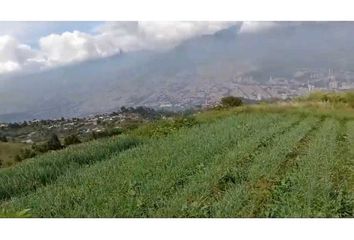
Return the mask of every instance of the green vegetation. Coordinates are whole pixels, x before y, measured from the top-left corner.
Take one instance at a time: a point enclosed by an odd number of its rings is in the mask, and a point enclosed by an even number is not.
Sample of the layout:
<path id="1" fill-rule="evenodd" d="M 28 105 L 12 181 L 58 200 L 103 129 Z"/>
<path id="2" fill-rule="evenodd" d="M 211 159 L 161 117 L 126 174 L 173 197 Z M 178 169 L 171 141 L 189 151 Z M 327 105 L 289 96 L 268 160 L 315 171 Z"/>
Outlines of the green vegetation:
<path id="1" fill-rule="evenodd" d="M 117 137 L 83 144 L 74 148 L 67 148 L 61 151 L 50 152 L 33 159 L 28 160 L 14 167 L 0 170 L 0 200 L 6 199 L 33 191 L 42 186 L 52 183 L 60 176 L 69 172 L 74 173 L 80 168 L 108 158 L 113 154 L 115 154 L 139 144 L 140 140 L 130 137 Z"/>
<path id="2" fill-rule="evenodd" d="M 0 142 L 8 142 L 8 140 L 6 136 L 0 135 Z"/>
<path id="3" fill-rule="evenodd" d="M 114 136 L 127 133 L 144 125 L 153 121 L 169 117 L 184 116 L 183 113 L 178 113 L 163 111 L 156 111 L 153 109 L 145 107 L 128 108 L 122 107 L 121 111 L 109 113 L 93 115 L 87 117 L 66 119 L 65 118 L 57 119 L 38 120 L 10 123 L 0 123 L 0 142 L 25 143 L 29 146 L 25 149 L 17 151 L 15 155 L 11 157 L 11 161 L 2 160 L 0 166 L 5 167 L 16 164 L 35 155 L 37 156 L 52 150 L 59 150 L 70 145 L 86 142 L 102 138 Z"/>
<path id="4" fill-rule="evenodd" d="M 352 108 L 354 108 L 354 92 L 350 91 L 351 92 L 342 93 L 344 92 L 339 93 L 333 92 L 314 92 L 307 96 L 299 98 L 300 101 L 311 102 L 323 102 L 333 104 L 343 104 L 348 106 Z"/>
<path id="5" fill-rule="evenodd" d="M 81 143 L 81 142 L 77 135 L 73 134 L 72 135 L 66 136 L 64 139 L 64 145 L 67 146 L 75 144 L 77 144 Z"/>
<path id="6" fill-rule="evenodd" d="M 331 107 L 333 103 L 301 100 L 297 102 L 265 104 L 223 108 L 204 111 L 193 116 L 160 120 L 135 127 L 118 136 L 71 146 L 65 149 L 44 154 L 23 162 L 13 167 L 0 170 L 0 216 L 7 217 L 24 215 L 34 217 L 354 217 L 354 112 L 349 105 L 340 103 L 341 107 Z"/>
<path id="7" fill-rule="evenodd" d="M 20 162 L 25 159 L 35 157 L 36 155 L 35 151 L 32 151 L 34 150 L 27 148 L 23 148 L 25 149 L 21 149 L 19 153 L 15 156 L 15 160 L 16 162 Z"/>
<path id="8" fill-rule="evenodd" d="M 62 149 L 62 145 L 57 135 L 56 134 L 52 134 L 50 139 L 49 140 L 46 145 L 48 150 L 55 150 Z"/>
<path id="9" fill-rule="evenodd" d="M 237 107 L 242 105 L 242 100 L 240 98 L 232 96 L 226 96 L 228 97 L 224 97 L 221 99 L 221 103 L 222 107 Z"/>
<path id="10" fill-rule="evenodd" d="M 189 116 L 185 117 L 180 117 L 162 120 L 161 120 L 143 125 L 138 128 L 134 129 L 130 134 L 136 136 L 147 137 L 151 137 L 156 138 L 166 136 L 169 134 L 173 133 L 182 128 L 189 128 L 191 127 L 199 124 L 195 117 Z"/>
<path id="11" fill-rule="evenodd" d="M 29 148 L 28 147 L 26 144 L 19 143 L 5 142 L 1 142 L 0 140 L 0 167 L 6 167 L 10 166 L 14 164 L 16 160 L 16 156 L 19 154 L 21 154 L 21 151 L 26 151 L 24 150 Z"/>
<path id="12" fill-rule="evenodd" d="M 24 209 L 24 210 L 16 212 L 12 212 L 12 213 L 4 211 L 5 210 L 0 211 L 0 218 L 27 218 L 31 217 L 30 210 L 31 209 Z"/>
<path id="13" fill-rule="evenodd" d="M 352 166 L 350 162 L 346 166 L 346 157 L 347 151 L 343 152 L 341 148 L 349 146 L 340 141 L 346 141 L 346 131 L 339 133 L 340 126 L 338 121 L 331 119 L 326 121 L 322 127 L 316 134 L 313 139 L 309 144 L 306 154 L 298 160 L 298 166 L 288 173 L 279 186 L 274 191 L 272 200 L 265 212 L 269 216 L 287 216 L 290 214 L 297 217 L 311 216 L 326 217 L 353 217 L 353 193 L 349 191 L 348 180 L 352 173 L 348 172 Z M 354 121 L 348 122 L 351 126 Z M 351 136 L 354 133 L 350 131 Z"/>

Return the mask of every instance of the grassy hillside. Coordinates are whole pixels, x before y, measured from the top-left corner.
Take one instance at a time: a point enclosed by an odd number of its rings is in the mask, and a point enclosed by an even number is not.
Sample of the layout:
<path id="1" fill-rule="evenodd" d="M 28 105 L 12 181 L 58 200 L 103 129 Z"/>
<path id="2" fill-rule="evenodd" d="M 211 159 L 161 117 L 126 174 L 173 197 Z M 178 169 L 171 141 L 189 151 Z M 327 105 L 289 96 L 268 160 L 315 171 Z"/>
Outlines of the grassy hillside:
<path id="1" fill-rule="evenodd" d="M 0 165 L 4 166 L 8 166 L 12 165 L 15 161 L 15 156 L 19 154 L 21 151 L 21 149 L 24 149 L 28 147 L 26 144 L 19 143 L 5 142 L 1 142 L 0 140 Z"/>
<path id="2" fill-rule="evenodd" d="M 194 120 L 185 125 L 164 123 L 147 126 L 134 132 L 130 135 L 94 142 L 45 155 L 14 167 L 0 170 L 0 192 L 1 210 L 4 216 L 19 216 L 24 213 L 34 217 L 354 217 L 354 112 L 348 107 L 345 111 L 327 106 L 319 108 L 322 103 L 300 103 L 248 106 L 231 109 L 209 111 L 198 114 Z M 140 135 L 148 136 L 141 140 Z"/>

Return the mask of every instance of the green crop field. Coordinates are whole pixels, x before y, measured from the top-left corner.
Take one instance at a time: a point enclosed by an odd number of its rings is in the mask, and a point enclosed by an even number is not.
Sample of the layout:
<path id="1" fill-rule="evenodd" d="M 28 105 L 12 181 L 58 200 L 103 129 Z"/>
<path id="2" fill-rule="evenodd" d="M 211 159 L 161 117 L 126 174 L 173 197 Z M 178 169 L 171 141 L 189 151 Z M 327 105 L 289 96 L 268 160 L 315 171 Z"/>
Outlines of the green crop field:
<path id="1" fill-rule="evenodd" d="M 80 145 L 60 151 L 43 155 L 10 168 L 0 170 L 0 213 L 4 216 L 20 216 L 24 212 L 32 217 L 354 217 L 354 118 L 346 116 L 291 111 L 267 111 L 243 109 L 239 110 L 207 112 L 196 117 L 199 124 L 178 129 L 165 136 L 141 138 L 133 135 L 121 136 Z"/>

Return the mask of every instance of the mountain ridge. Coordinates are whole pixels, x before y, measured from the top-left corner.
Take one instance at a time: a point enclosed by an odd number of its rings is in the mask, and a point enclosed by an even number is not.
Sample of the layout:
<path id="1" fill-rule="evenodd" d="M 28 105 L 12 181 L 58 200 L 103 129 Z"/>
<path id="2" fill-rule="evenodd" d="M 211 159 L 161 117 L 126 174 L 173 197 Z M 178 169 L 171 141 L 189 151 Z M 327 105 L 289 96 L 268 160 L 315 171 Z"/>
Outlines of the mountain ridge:
<path id="1" fill-rule="evenodd" d="M 239 77 L 251 77 L 256 82 L 262 83 L 268 81 L 270 75 L 291 79 L 296 71 L 301 68 L 324 69 L 333 68 L 354 71 L 354 30 L 354 23 L 339 22 L 331 23 L 317 22 L 293 24 L 281 23 L 279 27 L 266 31 L 254 33 L 240 33 L 240 26 L 236 25 L 213 34 L 200 36 L 185 41 L 171 49 L 160 51 L 141 51 L 124 53 L 101 59 L 97 59 L 36 73 L 0 78 L 0 120 L 24 120 L 81 116 L 93 113 L 105 112 L 125 106 L 135 106 L 142 105 L 152 107 L 157 107 L 171 103 L 178 104 L 183 101 L 182 107 L 203 104 L 203 98 L 207 99 L 210 94 L 215 100 L 229 90 L 233 90 L 231 84 Z M 216 88 L 226 88 L 223 92 L 212 90 Z"/>

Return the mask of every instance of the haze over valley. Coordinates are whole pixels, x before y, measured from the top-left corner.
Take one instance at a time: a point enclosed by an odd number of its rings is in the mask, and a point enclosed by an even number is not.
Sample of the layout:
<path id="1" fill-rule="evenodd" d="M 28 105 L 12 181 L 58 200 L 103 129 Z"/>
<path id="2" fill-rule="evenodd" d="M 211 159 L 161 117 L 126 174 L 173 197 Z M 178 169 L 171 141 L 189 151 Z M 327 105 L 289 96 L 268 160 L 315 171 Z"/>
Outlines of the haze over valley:
<path id="1" fill-rule="evenodd" d="M 37 119 L 48 119 L 64 117 L 78 117 L 87 115 L 114 111 L 123 106 L 142 106 L 175 110 L 182 110 L 197 106 L 210 106 L 219 101 L 222 96 L 232 95 L 252 100 L 286 99 L 305 94 L 311 91 L 322 90 L 340 91 L 354 88 L 354 22 L 266 22 L 254 24 L 238 23 L 222 23 L 208 31 L 199 30 L 198 34 L 192 34 L 187 38 L 173 38 L 173 44 L 165 44 L 164 48 L 152 47 L 113 46 L 116 50 L 111 54 L 102 55 L 45 68 L 35 68 L 4 73 L 0 75 L 0 121 L 10 122 Z M 64 46 L 63 51 L 72 45 Z M 133 23 L 127 23 L 129 29 Z M 172 24 L 169 30 L 174 31 Z M 150 41 L 156 45 L 161 43 Z"/>

